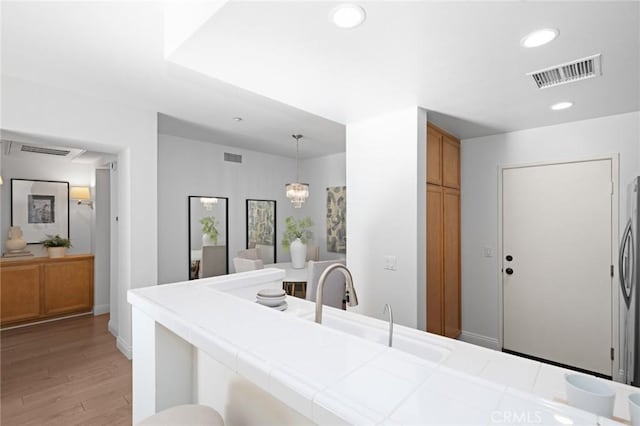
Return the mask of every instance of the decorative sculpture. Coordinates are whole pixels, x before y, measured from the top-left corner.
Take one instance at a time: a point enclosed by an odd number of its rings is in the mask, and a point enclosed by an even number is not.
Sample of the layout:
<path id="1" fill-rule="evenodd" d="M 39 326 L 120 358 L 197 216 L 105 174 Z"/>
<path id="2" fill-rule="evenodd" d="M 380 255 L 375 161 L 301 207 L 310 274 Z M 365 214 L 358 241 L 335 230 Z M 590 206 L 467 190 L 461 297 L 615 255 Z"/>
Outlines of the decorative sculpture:
<path id="1" fill-rule="evenodd" d="M 32 256 L 33 254 L 25 249 L 27 242 L 23 238 L 23 232 L 19 226 L 13 226 L 9 228 L 8 235 L 8 239 L 5 244 L 7 251 L 4 255 L 4 257 Z"/>

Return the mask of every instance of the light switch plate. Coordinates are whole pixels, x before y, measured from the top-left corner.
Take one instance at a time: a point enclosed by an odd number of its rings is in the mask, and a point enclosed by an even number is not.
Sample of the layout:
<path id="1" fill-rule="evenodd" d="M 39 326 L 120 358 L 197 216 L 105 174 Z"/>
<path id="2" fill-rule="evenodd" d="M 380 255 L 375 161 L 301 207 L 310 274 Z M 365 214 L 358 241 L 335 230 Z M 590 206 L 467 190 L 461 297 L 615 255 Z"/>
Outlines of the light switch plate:
<path id="1" fill-rule="evenodd" d="M 397 270 L 397 260 L 396 256 L 384 256 L 384 269 L 396 271 L 394 270 Z"/>
<path id="2" fill-rule="evenodd" d="M 483 253 L 484 257 L 490 258 L 493 257 L 493 251 L 492 247 L 484 247 L 483 249 Z"/>

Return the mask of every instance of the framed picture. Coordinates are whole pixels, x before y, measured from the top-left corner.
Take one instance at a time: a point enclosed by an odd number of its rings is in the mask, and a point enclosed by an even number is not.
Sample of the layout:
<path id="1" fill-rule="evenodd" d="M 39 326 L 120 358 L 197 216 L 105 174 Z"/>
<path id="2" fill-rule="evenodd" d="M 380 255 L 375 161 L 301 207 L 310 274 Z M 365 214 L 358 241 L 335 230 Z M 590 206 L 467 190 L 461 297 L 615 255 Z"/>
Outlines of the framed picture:
<path id="1" fill-rule="evenodd" d="M 246 228 L 246 248 L 259 248 L 262 253 L 265 264 L 276 262 L 277 255 L 276 250 L 276 200 L 268 200 L 246 199 L 246 215 L 247 219 Z"/>
<path id="2" fill-rule="evenodd" d="M 11 179 L 11 226 L 20 226 L 24 237 L 28 244 L 38 244 L 49 235 L 59 235 L 64 238 L 69 238 L 69 183 L 61 181 L 52 181 L 17 179 Z"/>
<path id="3" fill-rule="evenodd" d="M 327 235 L 326 239 L 328 252 L 342 253 L 346 253 L 346 186 L 339 186 L 326 188 L 327 192 Z"/>

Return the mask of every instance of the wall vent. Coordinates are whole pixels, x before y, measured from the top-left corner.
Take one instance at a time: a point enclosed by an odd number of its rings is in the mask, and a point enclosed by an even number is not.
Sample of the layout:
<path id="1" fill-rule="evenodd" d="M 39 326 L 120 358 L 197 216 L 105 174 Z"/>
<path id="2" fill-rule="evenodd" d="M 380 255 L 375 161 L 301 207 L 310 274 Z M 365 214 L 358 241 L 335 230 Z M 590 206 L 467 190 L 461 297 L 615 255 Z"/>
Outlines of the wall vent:
<path id="1" fill-rule="evenodd" d="M 21 151 L 24 152 L 36 153 L 43 154 L 61 156 L 67 156 L 71 152 L 70 150 L 56 149 L 44 147 L 35 146 L 27 145 L 21 145 Z"/>
<path id="2" fill-rule="evenodd" d="M 238 154 L 234 154 L 225 152 L 224 155 L 224 161 L 229 162 L 242 163 L 242 155 Z"/>
<path id="3" fill-rule="evenodd" d="M 43 145 L 19 142 L 17 141 L 5 139 L 0 139 L 4 148 L 5 155 L 14 157 L 31 158 L 34 154 L 39 155 L 49 155 L 68 160 L 73 160 L 86 152 L 86 150 L 61 146 Z"/>
<path id="4" fill-rule="evenodd" d="M 590 78 L 601 76 L 601 54 L 597 54 L 586 58 L 576 60 L 563 64 L 551 67 L 538 71 L 527 73 L 527 75 L 532 77 L 538 88 L 542 89 L 579 81 Z"/>

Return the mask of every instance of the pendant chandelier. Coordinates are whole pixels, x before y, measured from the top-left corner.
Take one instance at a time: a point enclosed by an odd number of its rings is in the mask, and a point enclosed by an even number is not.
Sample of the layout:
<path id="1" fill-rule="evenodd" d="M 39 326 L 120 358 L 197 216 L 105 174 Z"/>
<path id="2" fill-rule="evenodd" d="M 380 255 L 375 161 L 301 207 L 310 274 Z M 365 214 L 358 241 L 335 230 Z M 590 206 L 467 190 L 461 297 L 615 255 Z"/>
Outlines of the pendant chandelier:
<path id="1" fill-rule="evenodd" d="M 309 185 L 305 183 L 299 183 L 299 158 L 298 160 L 299 153 L 299 140 L 304 136 L 300 134 L 295 134 L 291 136 L 296 140 L 296 180 L 294 183 L 290 183 L 286 185 L 286 196 L 290 199 L 292 204 L 294 208 L 300 208 L 305 201 L 309 195 Z"/>

